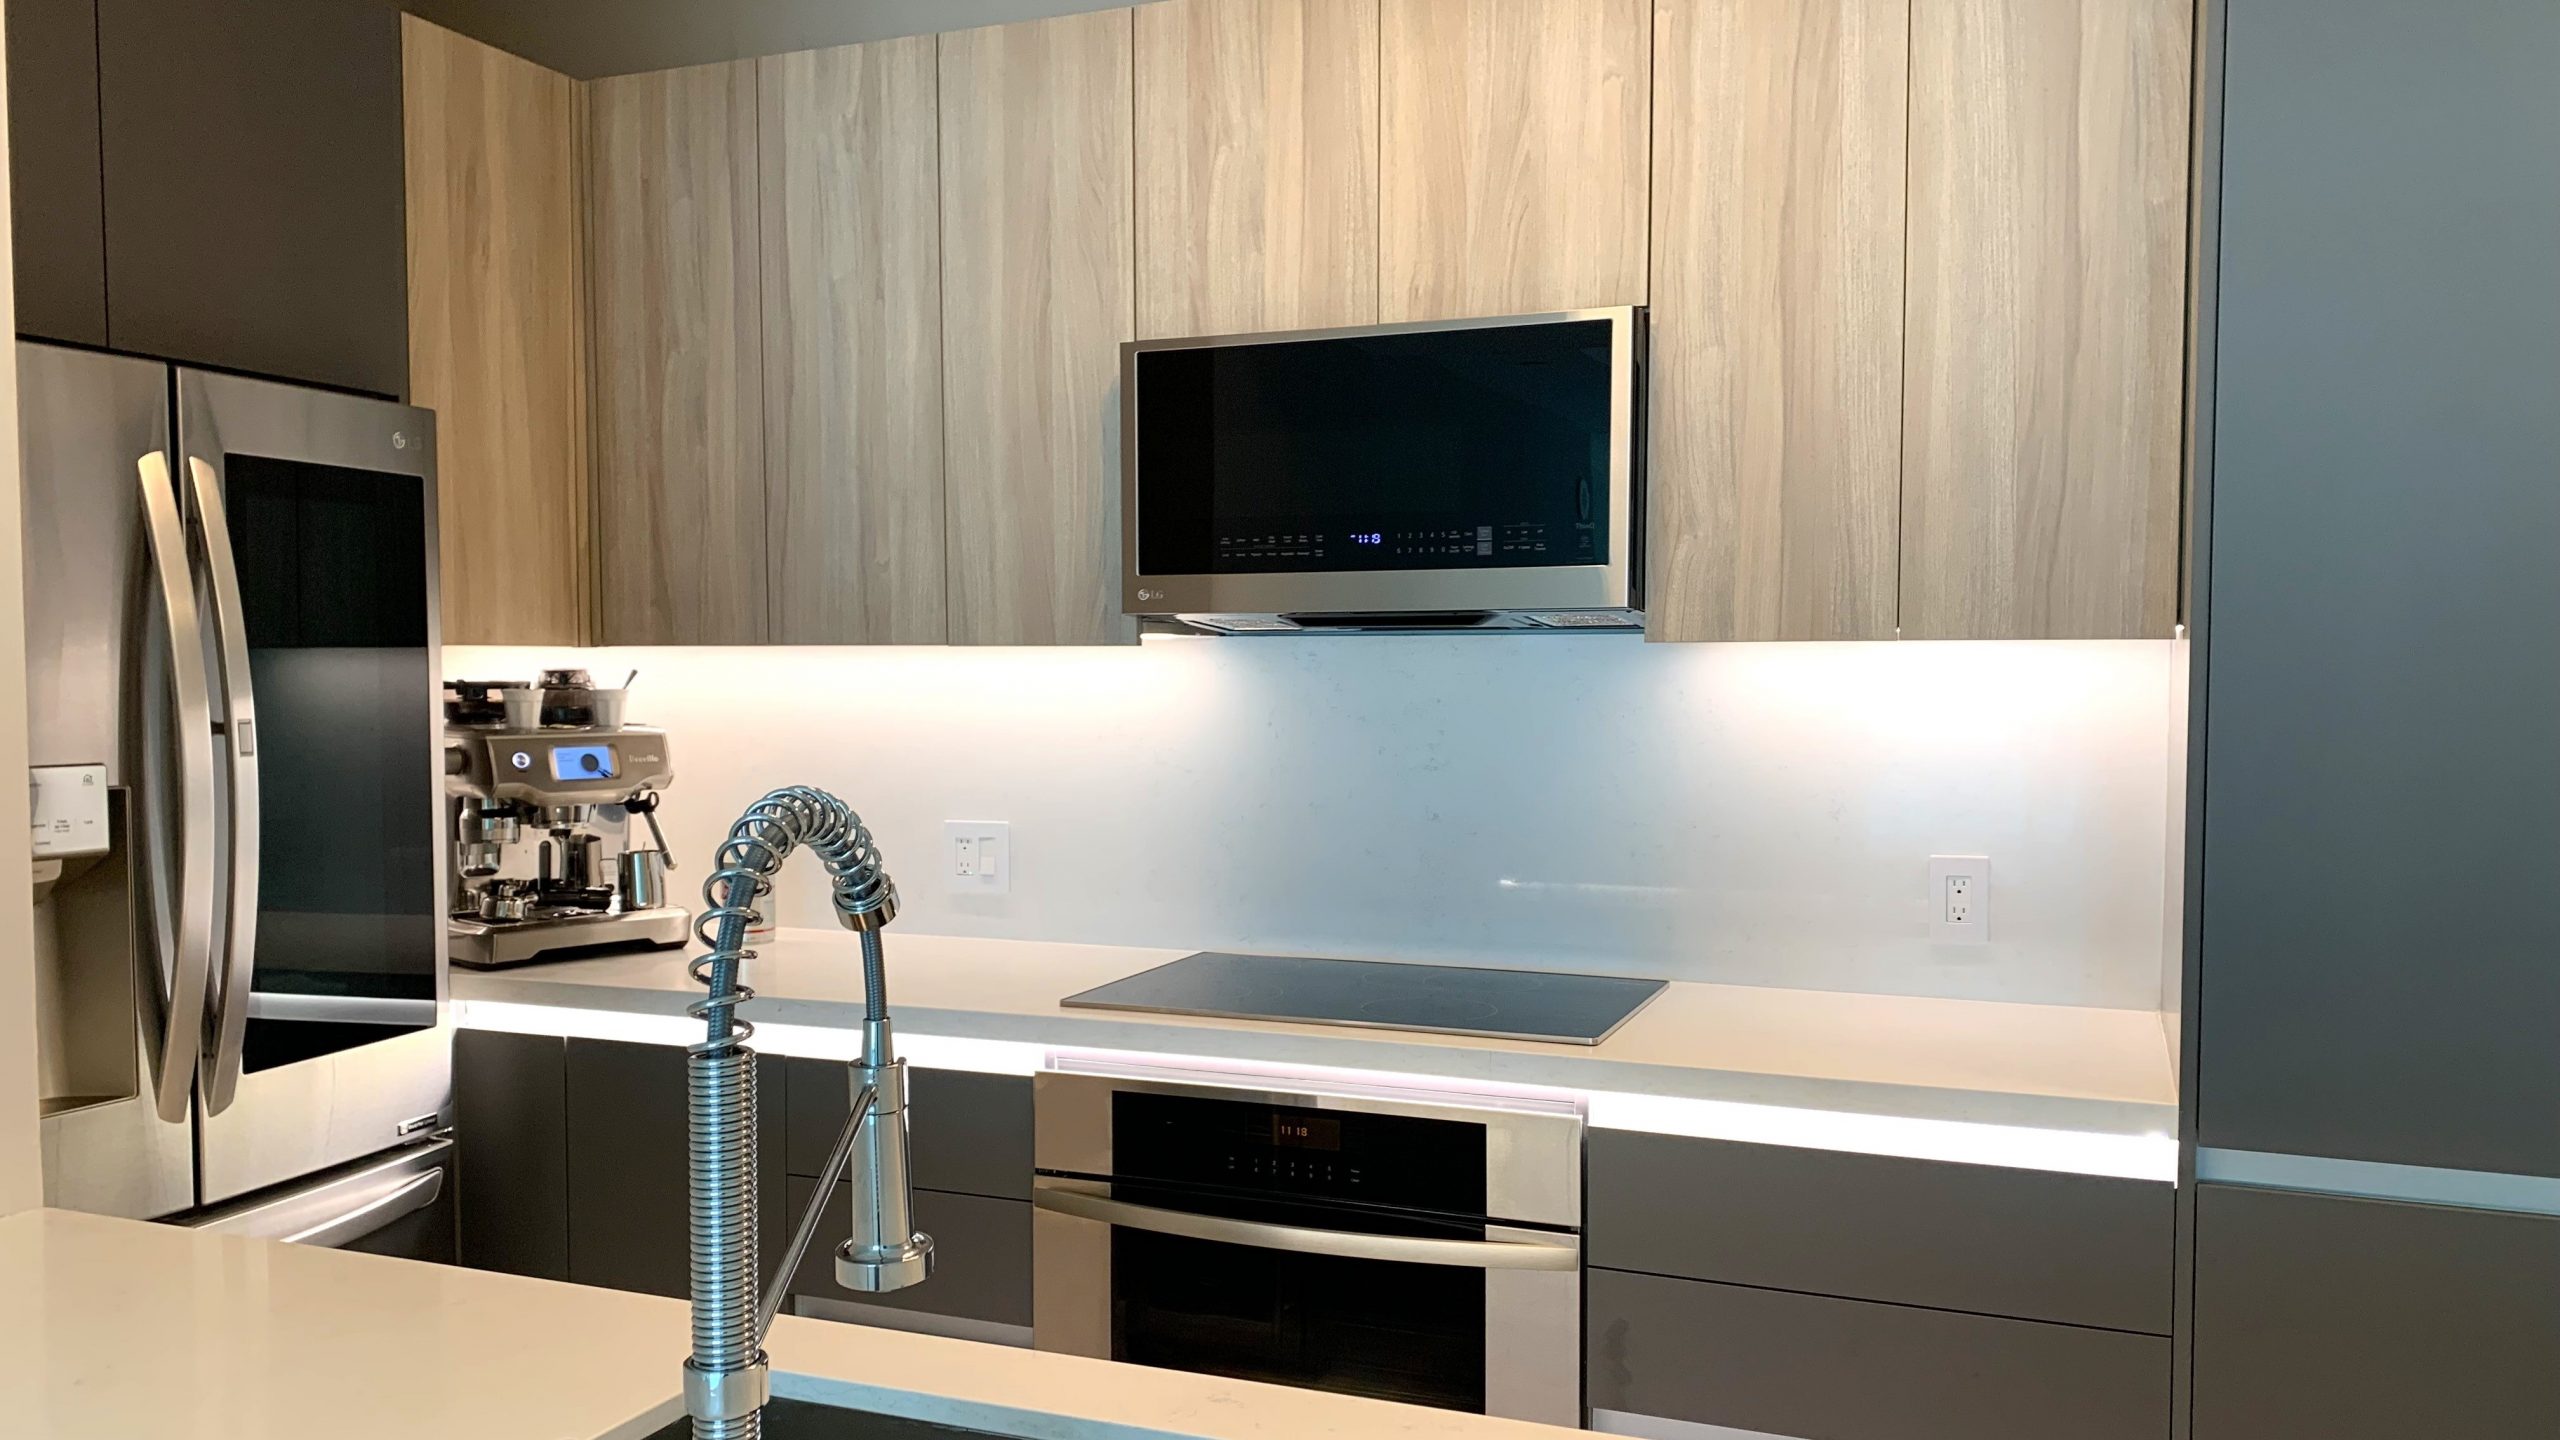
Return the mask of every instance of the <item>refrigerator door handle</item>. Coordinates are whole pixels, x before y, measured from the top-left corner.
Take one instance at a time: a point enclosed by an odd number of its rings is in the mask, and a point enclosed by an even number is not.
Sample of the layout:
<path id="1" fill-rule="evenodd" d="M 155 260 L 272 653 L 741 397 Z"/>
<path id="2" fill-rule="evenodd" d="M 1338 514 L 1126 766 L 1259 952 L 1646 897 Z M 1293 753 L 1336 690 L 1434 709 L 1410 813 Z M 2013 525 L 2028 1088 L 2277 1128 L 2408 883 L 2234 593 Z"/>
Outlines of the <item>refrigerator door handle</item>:
<path id="1" fill-rule="evenodd" d="M 209 462 L 189 454 L 192 508 L 212 600 L 227 763 L 229 862 L 227 924 L 213 984 L 212 1050 L 203 1064 L 203 1097 L 208 1114 L 222 1114 L 235 1098 L 241 1073 L 259 913 L 260 851 L 259 782 L 254 691 L 246 638 L 245 616 L 219 474 Z"/>
<path id="2" fill-rule="evenodd" d="M 163 1121 L 186 1122 L 202 1047 L 214 924 L 215 808 L 212 718 L 204 660 L 204 643 L 182 521 L 166 453 L 145 452 L 137 461 L 150 575 L 160 603 L 167 678 L 175 708 L 170 735 L 146 736 L 143 743 L 145 786 L 154 821 L 175 824 L 178 853 L 174 877 L 167 847 L 154 842 L 140 846 L 149 879 L 156 973 L 145 988 L 147 1023 L 157 1022 L 149 1052 L 155 1107 Z M 162 743 L 174 741 L 178 773 L 173 787 L 165 773 Z M 178 802 L 174 815 L 162 809 L 173 790 Z"/>

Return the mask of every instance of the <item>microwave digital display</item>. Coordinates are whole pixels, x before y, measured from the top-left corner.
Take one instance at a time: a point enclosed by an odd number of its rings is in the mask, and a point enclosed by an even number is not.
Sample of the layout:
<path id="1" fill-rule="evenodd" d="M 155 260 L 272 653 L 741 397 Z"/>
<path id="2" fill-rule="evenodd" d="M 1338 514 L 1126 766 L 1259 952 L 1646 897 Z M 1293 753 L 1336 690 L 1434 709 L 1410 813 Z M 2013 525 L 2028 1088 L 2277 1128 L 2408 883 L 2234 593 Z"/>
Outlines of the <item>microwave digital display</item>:
<path id="1" fill-rule="evenodd" d="M 1228 575 L 1589 566 L 1609 564 L 1613 333 L 1609 321 L 1580 319 L 1143 351 L 1135 363 L 1138 569 L 1148 575 Z"/>

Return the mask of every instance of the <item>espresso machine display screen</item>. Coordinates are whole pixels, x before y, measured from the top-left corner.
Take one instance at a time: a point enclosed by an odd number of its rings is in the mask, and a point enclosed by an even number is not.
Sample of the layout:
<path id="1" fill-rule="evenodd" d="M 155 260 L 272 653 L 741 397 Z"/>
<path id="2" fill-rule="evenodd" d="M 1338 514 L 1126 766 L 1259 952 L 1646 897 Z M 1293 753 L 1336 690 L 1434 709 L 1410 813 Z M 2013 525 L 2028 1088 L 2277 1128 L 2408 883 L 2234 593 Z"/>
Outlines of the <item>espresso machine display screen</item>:
<path id="1" fill-rule="evenodd" d="M 619 774 L 615 749 L 609 745 L 556 746 L 550 751 L 551 771 L 554 780 L 599 779 L 615 779 Z"/>

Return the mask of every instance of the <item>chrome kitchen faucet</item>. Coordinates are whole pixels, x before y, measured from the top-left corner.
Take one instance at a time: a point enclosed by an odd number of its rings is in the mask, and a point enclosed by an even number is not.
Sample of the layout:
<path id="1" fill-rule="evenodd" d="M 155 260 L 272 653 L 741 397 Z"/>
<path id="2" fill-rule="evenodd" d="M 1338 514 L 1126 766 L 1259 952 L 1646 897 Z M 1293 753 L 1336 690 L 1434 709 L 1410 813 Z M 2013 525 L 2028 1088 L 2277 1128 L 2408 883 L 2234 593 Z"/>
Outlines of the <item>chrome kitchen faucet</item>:
<path id="1" fill-rule="evenodd" d="M 896 915 L 897 895 L 868 829 L 846 803 L 815 787 L 787 787 L 770 793 L 747 808 L 719 848 L 694 933 L 709 950 L 689 963 L 689 971 L 710 993 L 687 1010 L 707 1023 L 707 1037 L 688 1048 L 691 1353 L 684 1366 L 684 1393 L 696 1440 L 759 1440 L 769 1381 L 763 1342 L 792 1276 L 854 1151 L 851 1237 L 836 1252 L 836 1280 L 848 1290 L 884 1293 L 926 1280 L 933 1268 L 933 1240 L 914 1229 L 909 1178 L 905 1066 L 895 1055 L 886 999 L 881 929 Z M 759 1295 L 756 1057 L 746 1043 L 754 1028 L 733 1013 L 755 993 L 738 981 L 746 931 L 759 918 L 754 906 L 792 851 L 805 845 L 819 857 L 831 879 L 833 904 L 841 924 L 858 933 L 864 969 L 865 1013 L 861 1058 L 850 1066 L 851 1111 L 779 1267 Z"/>

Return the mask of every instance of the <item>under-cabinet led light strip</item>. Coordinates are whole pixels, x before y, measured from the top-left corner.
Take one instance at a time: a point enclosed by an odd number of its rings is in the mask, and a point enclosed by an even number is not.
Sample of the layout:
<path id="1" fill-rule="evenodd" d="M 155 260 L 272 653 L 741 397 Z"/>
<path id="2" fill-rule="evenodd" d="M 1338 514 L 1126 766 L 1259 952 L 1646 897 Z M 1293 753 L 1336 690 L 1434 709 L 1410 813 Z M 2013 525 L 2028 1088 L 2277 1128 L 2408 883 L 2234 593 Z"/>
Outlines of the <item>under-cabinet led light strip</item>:
<path id="1" fill-rule="evenodd" d="M 2177 1176 L 2177 1141 L 2167 1133 L 2121 1134 L 1896 1116 L 1609 1091 L 1541 1089 L 1535 1093 L 1576 1098 L 1594 1128 L 2171 1183 Z M 1031 1042 L 899 1032 L 897 1045 L 904 1058 L 920 1068 L 1031 1076 L 1059 1057 L 1231 1072 L 1245 1079 L 1264 1080 L 1294 1075 L 1458 1092 L 1511 1092 L 1518 1088 L 1461 1078 L 1322 1067 L 1290 1067 L 1215 1057 L 1091 1050 Z M 450 1007 L 457 1028 L 677 1045 L 699 1038 L 699 1024 L 682 1016 L 484 1000 L 455 1000 Z M 758 1022 L 753 1044 L 766 1054 L 850 1061 L 860 1041 L 854 1029 Z"/>

